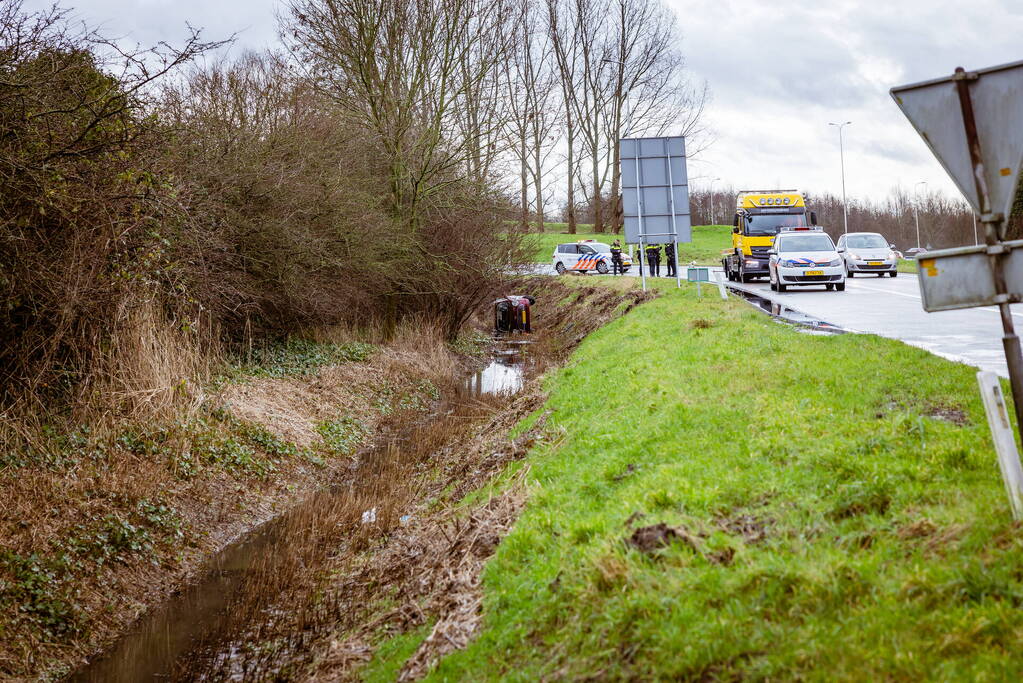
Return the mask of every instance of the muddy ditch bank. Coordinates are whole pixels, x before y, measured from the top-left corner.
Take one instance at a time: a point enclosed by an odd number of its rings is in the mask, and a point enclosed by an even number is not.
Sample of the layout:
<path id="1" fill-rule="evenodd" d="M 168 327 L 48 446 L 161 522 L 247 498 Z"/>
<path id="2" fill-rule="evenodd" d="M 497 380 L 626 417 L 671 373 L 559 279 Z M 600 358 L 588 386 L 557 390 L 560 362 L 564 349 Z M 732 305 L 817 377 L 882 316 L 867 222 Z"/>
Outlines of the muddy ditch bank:
<path id="1" fill-rule="evenodd" d="M 435 620 L 434 632 L 407 665 L 406 678 L 422 675 L 448 648 L 469 642 L 479 618 L 478 573 L 516 516 L 526 491 L 514 482 L 504 492 L 472 505 L 463 504 L 466 495 L 483 487 L 512 460 L 521 458 L 543 437 L 544 415 L 514 440 L 507 435 L 517 422 L 542 406 L 538 379 L 548 368 L 561 363 L 585 335 L 652 296 L 638 292 L 562 284 L 542 277 L 526 285 L 539 299 L 534 314 L 534 336 L 497 339 L 486 357 L 457 379 L 423 417 L 396 425 L 353 456 L 327 489 L 322 489 L 213 556 L 200 580 L 139 620 L 124 637 L 70 677 L 72 681 L 136 681 L 157 677 L 178 680 L 273 680 L 347 676 L 371 655 L 374 639 Z"/>

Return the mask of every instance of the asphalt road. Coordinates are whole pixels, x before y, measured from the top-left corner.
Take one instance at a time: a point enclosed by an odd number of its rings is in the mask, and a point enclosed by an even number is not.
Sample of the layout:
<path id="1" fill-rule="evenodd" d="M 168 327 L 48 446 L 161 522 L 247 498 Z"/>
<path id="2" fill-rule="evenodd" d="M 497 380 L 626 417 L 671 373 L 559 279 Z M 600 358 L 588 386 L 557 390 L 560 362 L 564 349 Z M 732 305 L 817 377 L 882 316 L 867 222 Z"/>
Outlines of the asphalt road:
<path id="1" fill-rule="evenodd" d="M 847 280 L 846 292 L 828 292 L 822 287 L 790 288 L 785 294 L 771 291 L 766 280 L 743 284 L 727 283 L 730 287 L 749 291 L 807 316 L 853 332 L 874 334 L 900 340 L 952 360 L 995 372 L 1004 377 L 1008 376 L 1001 340 L 1002 331 L 999 313 L 996 308 L 991 307 L 927 313 L 923 310 L 916 275 L 903 273 L 896 277 L 858 276 Z M 1023 306 L 1014 306 L 1013 317 L 1019 334 L 1023 335 Z M 538 265 L 535 272 L 554 274 L 552 266 Z M 630 274 L 638 277 L 638 270 L 633 268 Z"/>
<path id="2" fill-rule="evenodd" d="M 772 292 L 766 281 L 745 284 L 729 283 L 732 287 L 754 292 L 760 296 L 852 332 L 869 333 L 901 340 L 946 358 L 995 372 L 1004 377 L 1008 376 L 1001 340 L 1002 330 L 998 309 L 991 307 L 929 313 L 923 311 L 916 274 L 903 274 L 895 278 L 870 276 L 848 279 L 846 292 L 828 292 L 821 287 L 791 288 L 785 293 Z M 1023 332 L 1023 307 L 1014 307 L 1013 316 L 1018 332 Z"/>

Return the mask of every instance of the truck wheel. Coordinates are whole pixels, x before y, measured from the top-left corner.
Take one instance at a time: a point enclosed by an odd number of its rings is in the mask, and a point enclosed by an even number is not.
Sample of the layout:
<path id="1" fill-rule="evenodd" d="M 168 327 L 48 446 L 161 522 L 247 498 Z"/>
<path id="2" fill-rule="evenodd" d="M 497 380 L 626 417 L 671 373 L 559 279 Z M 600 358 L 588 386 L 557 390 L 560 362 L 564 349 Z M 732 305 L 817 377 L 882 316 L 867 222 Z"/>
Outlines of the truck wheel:
<path id="1" fill-rule="evenodd" d="M 606 275 L 609 271 L 609 269 L 605 261 L 601 261 L 597 263 L 596 268 L 597 272 L 602 275 Z"/>
<path id="2" fill-rule="evenodd" d="M 834 288 L 834 284 L 830 283 L 826 284 L 826 290 L 828 291 L 832 291 Z"/>
<path id="3" fill-rule="evenodd" d="M 898 272 L 899 271 L 891 271 L 890 273 L 890 277 L 894 278 L 897 276 Z"/>
<path id="4" fill-rule="evenodd" d="M 837 283 L 835 284 L 835 288 L 836 290 L 841 292 L 845 291 L 846 287 L 846 283 L 844 282 L 840 282 L 842 283 Z"/>
<path id="5" fill-rule="evenodd" d="M 555 264 L 555 269 L 558 275 L 563 275 L 566 271 L 566 269 L 563 263 L 559 262 Z"/>
<path id="6" fill-rule="evenodd" d="M 853 278 L 854 276 L 854 272 L 852 271 L 847 267 L 846 270 L 846 274 L 847 278 Z"/>

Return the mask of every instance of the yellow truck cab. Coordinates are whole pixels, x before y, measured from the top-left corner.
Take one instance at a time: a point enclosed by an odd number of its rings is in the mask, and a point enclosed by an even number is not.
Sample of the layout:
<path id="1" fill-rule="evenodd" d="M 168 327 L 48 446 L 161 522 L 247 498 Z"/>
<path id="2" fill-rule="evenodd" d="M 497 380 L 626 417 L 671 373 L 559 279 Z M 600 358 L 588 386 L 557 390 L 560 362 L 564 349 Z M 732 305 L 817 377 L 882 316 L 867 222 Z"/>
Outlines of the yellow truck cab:
<path id="1" fill-rule="evenodd" d="M 816 213 L 807 211 L 804 196 L 797 190 L 754 190 L 738 192 L 736 199 L 736 212 L 733 220 L 732 247 L 722 252 L 722 265 L 729 280 L 747 282 L 757 278 L 769 276 L 769 254 L 775 237 L 781 228 L 804 227 L 817 224 Z"/>

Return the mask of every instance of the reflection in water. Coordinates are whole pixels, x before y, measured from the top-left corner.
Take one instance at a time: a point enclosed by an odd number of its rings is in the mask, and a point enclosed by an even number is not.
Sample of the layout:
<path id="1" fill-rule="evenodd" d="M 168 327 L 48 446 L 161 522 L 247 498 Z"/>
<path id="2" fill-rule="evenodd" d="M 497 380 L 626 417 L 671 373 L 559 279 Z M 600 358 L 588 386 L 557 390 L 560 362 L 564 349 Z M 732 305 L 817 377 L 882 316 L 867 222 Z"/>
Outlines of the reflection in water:
<path id="1" fill-rule="evenodd" d="M 507 340 L 502 342 L 489 364 L 467 378 L 465 386 L 468 392 L 473 395 L 492 394 L 510 394 L 518 392 L 523 387 L 525 371 L 525 362 L 524 345 L 532 342 L 522 340 Z"/>
<path id="2" fill-rule="evenodd" d="M 792 309 L 780 303 L 744 290 L 732 289 L 732 292 L 745 298 L 748 302 L 764 311 L 776 319 L 796 325 L 803 331 L 813 334 L 843 334 L 846 330 L 798 311 Z"/>

